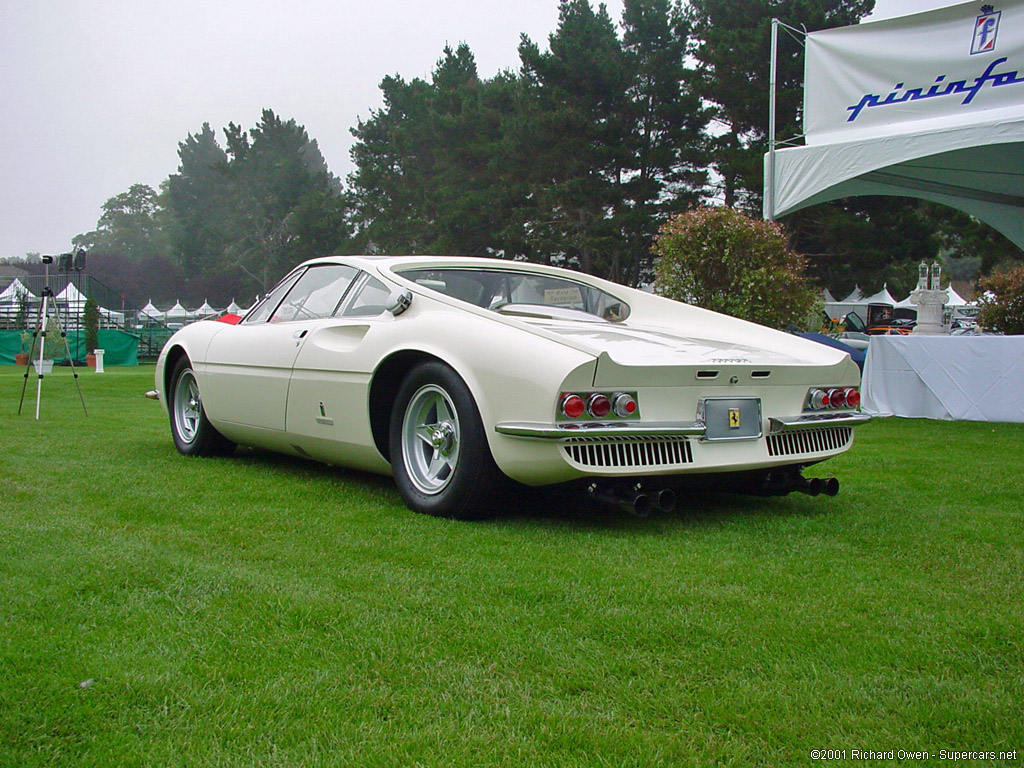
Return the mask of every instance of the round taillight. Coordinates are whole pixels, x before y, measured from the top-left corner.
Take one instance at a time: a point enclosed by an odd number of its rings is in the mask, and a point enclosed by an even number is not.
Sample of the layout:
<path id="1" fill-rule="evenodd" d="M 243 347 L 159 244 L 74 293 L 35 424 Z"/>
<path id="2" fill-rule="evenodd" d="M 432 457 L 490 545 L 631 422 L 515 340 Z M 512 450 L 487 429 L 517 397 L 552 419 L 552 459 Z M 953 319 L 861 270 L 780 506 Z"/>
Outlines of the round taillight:
<path id="1" fill-rule="evenodd" d="M 812 409 L 816 410 L 828 407 L 829 403 L 829 394 L 820 389 L 812 389 L 809 394 L 809 404 Z"/>
<path id="2" fill-rule="evenodd" d="M 618 417 L 625 418 L 634 414 L 637 409 L 637 404 L 635 400 L 631 395 L 624 393 L 620 393 L 614 396 L 613 405 L 613 409 Z"/>
<path id="3" fill-rule="evenodd" d="M 847 406 L 846 395 L 846 391 L 842 389 L 832 389 L 828 391 L 829 406 L 832 408 L 841 408 Z"/>
<path id="4" fill-rule="evenodd" d="M 584 400 L 579 395 L 573 394 L 569 394 L 564 396 L 561 402 L 561 412 L 566 418 L 575 419 L 580 417 L 584 413 L 585 407 Z"/>
<path id="5" fill-rule="evenodd" d="M 608 397 L 599 393 L 592 394 L 587 403 L 587 410 L 592 417 L 599 418 L 606 417 L 611 411 L 612 405 Z"/>
<path id="6" fill-rule="evenodd" d="M 861 396 L 858 389 L 850 387 L 845 390 L 846 402 L 847 406 L 853 408 L 859 407 L 861 400 Z"/>

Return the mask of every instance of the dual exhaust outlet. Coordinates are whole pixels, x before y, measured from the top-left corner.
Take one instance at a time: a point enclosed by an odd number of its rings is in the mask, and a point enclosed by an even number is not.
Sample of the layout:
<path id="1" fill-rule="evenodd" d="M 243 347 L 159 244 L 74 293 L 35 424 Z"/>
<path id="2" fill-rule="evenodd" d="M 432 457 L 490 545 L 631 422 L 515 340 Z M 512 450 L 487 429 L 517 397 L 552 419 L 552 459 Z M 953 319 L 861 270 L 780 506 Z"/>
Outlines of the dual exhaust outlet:
<path id="1" fill-rule="evenodd" d="M 666 513 L 674 510 L 676 503 L 676 493 L 670 489 L 666 488 L 656 492 L 646 492 L 639 486 L 628 489 L 623 489 L 615 487 L 602 487 L 593 483 L 588 489 L 588 493 L 595 502 L 624 511 L 637 517 L 646 517 L 656 508 L 660 511 Z"/>
<path id="2" fill-rule="evenodd" d="M 656 509 L 664 513 L 674 511 L 676 504 L 676 493 L 668 488 L 653 492 L 646 491 L 639 485 L 628 487 L 612 485 L 603 486 L 593 482 L 587 489 L 588 494 L 592 500 L 600 504 L 626 512 L 640 518 L 646 517 Z M 780 478 L 776 476 L 770 488 L 751 489 L 747 491 L 765 495 L 783 495 L 795 491 L 814 497 L 821 495 L 833 497 L 839 493 L 839 481 L 835 477 L 819 478 L 806 478 L 798 473 L 788 473 Z"/>
<path id="3" fill-rule="evenodd" d="M 835 477 L 823 478 L 805 478 L 799 475 L 794 484 L 793 490 L 812 496 L 825 495 L 831 497 L 837 496 L 839 489 L 839 482 Z"/>

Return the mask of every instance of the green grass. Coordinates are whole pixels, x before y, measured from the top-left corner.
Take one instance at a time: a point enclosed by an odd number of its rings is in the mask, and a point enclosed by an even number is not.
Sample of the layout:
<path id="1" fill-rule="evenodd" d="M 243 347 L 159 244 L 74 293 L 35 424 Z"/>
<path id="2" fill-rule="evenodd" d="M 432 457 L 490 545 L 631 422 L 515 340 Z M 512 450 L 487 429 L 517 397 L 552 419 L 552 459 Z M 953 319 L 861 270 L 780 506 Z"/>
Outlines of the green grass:
<path id="1" fill-rule="evenodd" d="M 556 766 L 805 765 L 812 749 L 1016 750 L 1019 765 L 1024 744 L 1024 426 L 884 419 L 860 429 L 853 451 L 818 469 L 839 476 L 844 488 L 837 498 L 698 496 L 682 500 L 679 511 L 639 520 L 609 512 L 585 513 L 556 494 L 535 499 L 519 514 L 484 523 L 457 523 L 416 515 L 403 507 L 389 480 L 250 451 L 229 459 L 189 460 L 175 453 L 162 410 L 141 394 L 152 386 L 152 368 L 81 373 L 87 419 L 66 368 L 43 380 L 42 419 L 34 421 L 35 378 L 30 379 L 24 415 L 16 414 L 23 372 L 6 366 L 0 379 L 0 766 Z"/>

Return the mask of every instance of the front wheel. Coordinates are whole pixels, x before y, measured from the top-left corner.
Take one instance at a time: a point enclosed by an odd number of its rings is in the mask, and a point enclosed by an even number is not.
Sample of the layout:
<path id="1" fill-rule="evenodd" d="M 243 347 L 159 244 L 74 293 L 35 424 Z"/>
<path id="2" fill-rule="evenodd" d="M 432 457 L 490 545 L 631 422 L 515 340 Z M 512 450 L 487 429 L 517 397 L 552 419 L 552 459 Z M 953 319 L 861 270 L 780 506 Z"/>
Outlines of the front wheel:
<path id="1" fill-rule="evenodd" d="M 197 380 L 188 358 L 182 356 L 173 369 L 168 400 L 172 435 L 177 449 L 183 454 L 193 456 L 220 456 L 229 454 L 236 446 L 218 432 L 209 421 L 204 410 Z"/>
<path id="2" fill-rule="evenodd" d="M 400 387 L 390 422 L 390 456 L 397 487 L 405 503 L 415 511 L 455 519 L 479 519 L 491 515 L 497 501 L 495 495 L 502 476 L 491 455 L 478 409 L 467 386 L 454 370 L 441 362 L 422 363 L 412 370 Z"/>

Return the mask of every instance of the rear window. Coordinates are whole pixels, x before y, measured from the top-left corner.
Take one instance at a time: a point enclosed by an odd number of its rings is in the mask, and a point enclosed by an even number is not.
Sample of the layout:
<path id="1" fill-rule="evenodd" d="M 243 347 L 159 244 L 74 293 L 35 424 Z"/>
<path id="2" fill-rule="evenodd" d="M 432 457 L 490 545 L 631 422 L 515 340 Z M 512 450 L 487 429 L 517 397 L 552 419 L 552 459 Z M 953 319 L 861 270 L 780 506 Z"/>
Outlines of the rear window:
<path id="1" fill-rule="evenodd" d="M 629 306 L 619 298 L 603 290 L 563 277 L 507 270 L 452 268 L 430 269 L 414 268 L 400 272 L 403 276 L 424 287 L 480 307 L 504 313 L 557 318 L 569 318 L 576 314 L 588 315 L 593 319 L 619 323 L 629 316 Z"/>

